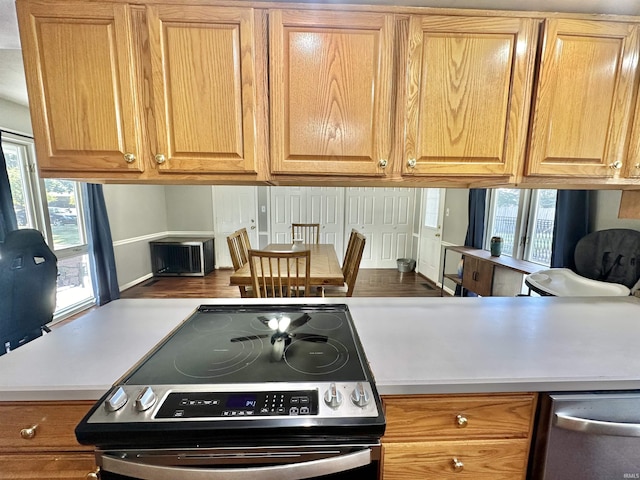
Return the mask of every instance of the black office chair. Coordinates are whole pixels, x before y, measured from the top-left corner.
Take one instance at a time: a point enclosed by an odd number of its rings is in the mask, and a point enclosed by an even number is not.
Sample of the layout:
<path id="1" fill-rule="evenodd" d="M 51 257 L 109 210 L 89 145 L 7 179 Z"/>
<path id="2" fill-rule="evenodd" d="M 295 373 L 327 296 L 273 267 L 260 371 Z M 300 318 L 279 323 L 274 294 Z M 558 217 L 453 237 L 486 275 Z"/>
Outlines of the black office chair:
<path id="1" fill-rule="evenodd" d="M 44 331 L 50 331 L 46 326 L 52 319 L 56 304 L 57 258 L 49 248 L 39 230 L 29 229 L 21 229 L 7 233 L 4 243 L 0 243 L 0 356 L 42 335 Z"/>

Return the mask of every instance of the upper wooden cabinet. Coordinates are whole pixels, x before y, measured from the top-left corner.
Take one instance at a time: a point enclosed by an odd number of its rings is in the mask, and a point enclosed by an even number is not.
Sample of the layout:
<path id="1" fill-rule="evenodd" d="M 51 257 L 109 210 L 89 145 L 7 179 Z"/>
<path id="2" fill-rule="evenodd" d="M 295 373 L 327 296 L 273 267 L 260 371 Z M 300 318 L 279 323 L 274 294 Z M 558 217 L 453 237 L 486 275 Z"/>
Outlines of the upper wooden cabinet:
<path id="1" fill-rule="evenodd" d="M 403 174 L 418 175 L 463 175 L 514 176 L 524 156 L 534 67 L 538 22 L 533 19 L 477 17 L 412 16 L 409 23 L 408 66 L 406 78 L 405 149 L 402 170 Z"/>
<path id="2" fill-rule="evenodd" d="M 145 168 L 141 159 L 140 122 L 137 113 L 129 6 L 122 4 L 87 2 L 53 4 L 41 2 L 17 3 L 32 121 L 40 170 L 54 176 L 61 171 L 90 172 L 95 171 L 140 172 Z"/>
<path id="3" fill-rule="evenodd" d="M 638 26 L 634 24 L 584 20 L 552 19 L 546 21 L 545 26 L 538 83 L 534 106 L 529 153 L 524 175 L 578 177 L 617 177 L 625 168 L 625 154 L 630 128 L 635 79 L 638 66 L 639 45 Z"/>
<path id="4" fill-rule="evenodd" d="M 268 174 L 266 48 L 262 18 L 253 9 L 202 5 L 151 5 L 139 7 L 118 3 L 28 1 L 18 3 L 38 162 L 43 175 L 107 180 L 206 181 L 246 181 L 265 180 Z"/>
<path id="5" fill-rule="evenodd" d="M 153 109 L 158 142 L 152 152 L 159 172 L 206 173 L 258 173 L 258 157 L 266 152 L 259 152 L 257 114 L 260 110 L 257 95 L 264 86 L 256 71 L 256 61 L 266 61 L 257 51 L 253 9 L 243 8 L 177 5 L 147 6 L 147 20 L 150 34 L 149 41 L 153 75 Z"/>
<path id="6" fill-rule="evenodd" d="M 383 176 L 391 152 L 394 37 L 394 17 L 390 14 L 301 10 L 271 10 L 269 14 L 270 42 L 271 172 L 277 174 Z"/>

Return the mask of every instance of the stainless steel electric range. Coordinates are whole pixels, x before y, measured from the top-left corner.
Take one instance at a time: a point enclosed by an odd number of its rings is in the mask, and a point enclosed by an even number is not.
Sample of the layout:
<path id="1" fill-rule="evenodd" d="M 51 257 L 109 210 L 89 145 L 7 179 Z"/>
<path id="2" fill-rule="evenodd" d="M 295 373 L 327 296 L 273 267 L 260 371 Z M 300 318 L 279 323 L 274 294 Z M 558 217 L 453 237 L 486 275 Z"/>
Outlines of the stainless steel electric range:
<path id="1" fill-rule="evenodd" d="M 156 347 L 98 401 L 76 428 L 78 442 L 96 446 L 96 458 L 103 479 L 219 479 L 272 478 L 285 479 L 320 478 L 379 478 L 380 440 L 385 428 L 385 420 L 373 377 L 346 305 L 203 305 Z"/>

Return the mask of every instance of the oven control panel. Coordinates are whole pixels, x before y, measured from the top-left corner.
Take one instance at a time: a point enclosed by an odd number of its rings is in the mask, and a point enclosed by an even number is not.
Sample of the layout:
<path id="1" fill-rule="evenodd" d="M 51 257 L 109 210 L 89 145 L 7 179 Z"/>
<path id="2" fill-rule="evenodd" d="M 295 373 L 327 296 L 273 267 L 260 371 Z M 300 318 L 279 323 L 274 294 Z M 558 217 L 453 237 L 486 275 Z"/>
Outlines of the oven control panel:
<path id="1" fill-rule="evenodd" d="M 252 418 L 270 419 L 304 417 L 321 418 L 356 418 L 377 417 L 379 412 L 372 385 L 367 382 L 326 382 L 295 384 L 288 383 L 231 385 L 158 385 L 154 386 L 126 385 L 115 386 L 105 397 L 100 408 L 95 408 L 87 423 L 113 423 L 171 421 L 200 421 L 204 420 L 225 421 L 248 420 Z"/>
<path id="2" fill-rule="evenodd" d="M 251 392 L 229 392 L 211 393 L 189 392 L 177 392 L 169 394 L 156 414 L 156 418 L 188 418 L 192 419 L 203 418 L 236 417 L 281 416 L 318 415 L 318 392 L 313 390 L 302 390 L 300 391 Z"/>

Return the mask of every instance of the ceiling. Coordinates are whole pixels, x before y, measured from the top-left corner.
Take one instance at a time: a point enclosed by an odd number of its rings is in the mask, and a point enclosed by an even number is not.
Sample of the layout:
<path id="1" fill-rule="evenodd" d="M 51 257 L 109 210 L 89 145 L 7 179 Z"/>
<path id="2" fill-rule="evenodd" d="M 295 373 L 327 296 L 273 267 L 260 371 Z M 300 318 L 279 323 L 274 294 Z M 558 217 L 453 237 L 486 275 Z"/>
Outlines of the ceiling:
<path id="1" fill-rule="evenodd" d="M 640 15 L 640 2 L 636 0 L 486 0 L 344 0 L 344 3 L 377 4 L 393 4 L 486 9 L 524 10 L 551 11 L 586 13 L 607 13 L 629 15 Z M 14 0 L 0 0 L 0 98 L 25 106 L 28 104 L 17 22 Z M 336 0 L 316 0 L 316 3 L 337 3 Z"/>

